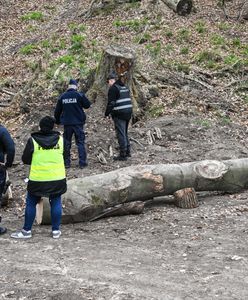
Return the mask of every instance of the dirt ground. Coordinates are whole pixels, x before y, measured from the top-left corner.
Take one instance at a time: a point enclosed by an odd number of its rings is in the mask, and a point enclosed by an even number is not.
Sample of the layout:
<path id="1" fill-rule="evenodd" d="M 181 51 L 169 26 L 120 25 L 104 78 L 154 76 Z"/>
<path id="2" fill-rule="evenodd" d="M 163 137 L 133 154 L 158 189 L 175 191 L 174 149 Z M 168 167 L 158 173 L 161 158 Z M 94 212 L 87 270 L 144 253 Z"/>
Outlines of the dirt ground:
<path id="1" fill-rule="evenodd" d="M 8 233 L 1 236 L 0 299 L 104 299 L 108 300 L 147 299 L 222 299 L 248 299 L 248 265 L 247 244 L 248 222 L 248 203 L 246 190 L 238 194 L 204 193 L 199 194 L 200 205 L 197 209 L 185 210 L 175 207 L 168 196 L 163 199 L 155 200 L 153 205 L 147 205 L 143 214 L 104 219 L 94 222 L 62 225 L 62 237 L 58 240 L 53 240 L 50 236 L 50 226 L 34 226 L 32 239 L 26 241 L 12 240 L 9 235 L 12 231 L 22 227 L 23 220 L 25 189 L 24 179 L 27 175 L 27 169 L 19 163 L 24 139 L 29 135 L 30 125 L 16 133 L 17 153 L 16 164 L 10 171 L 10 176 L 13 183 L 14 200 L 7 207 L 2 209 L 3 224 L 8 228 Z M 188 118 L 184 116 L 165 117 L 149 122 L 141 121 L 133 125 L 130 130 L 133 152 L 132 158 L 126 162 L 117 163 L 108 158 L 108 165 L 101 165 L 96 158 L 99 145 L 106 151 L 111 144 L 115 152 L 115 139 L 111 121 L 104 119 L 98 129 L 94 130 L 101 119 L 101 114 L 92 116 L 89 112 L 87 128 L 87 144 L 89 156 L 89 168 L 82 170 L 77 169 L 77 160 L 73 160 L 73 166 L 68 173 L 68 179 L 80 176 L 87 176 L 130 165 L 143 164 L 173 163 L 207 159 L 233 159 L 247 156 L 245 133 L 243 129 L 233 124 L 224 125 L 214 124 L 202 126 L 197 118 Z M 148 145 L 146 134 L 148 130 L 153 131 L 155 126 L 161 129 L 162 139 L 156 139 L 155 145 Z M 73 146 L 73 154 L 76 159 L 76 150 Z"/>

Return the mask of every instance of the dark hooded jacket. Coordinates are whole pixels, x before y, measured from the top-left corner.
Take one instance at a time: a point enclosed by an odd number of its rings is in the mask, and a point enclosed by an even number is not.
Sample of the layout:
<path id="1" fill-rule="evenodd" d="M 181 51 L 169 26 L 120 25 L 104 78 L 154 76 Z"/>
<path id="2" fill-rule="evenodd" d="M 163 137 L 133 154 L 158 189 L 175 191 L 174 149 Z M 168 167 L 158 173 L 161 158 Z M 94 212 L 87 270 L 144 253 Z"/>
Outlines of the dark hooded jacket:
<path id="1" fill-rule="evenodd" d="M 5 163 L 5 167 L 11 167 L 14 159 L 15 153 L 15 145 L 13 140 L 10 135 L 8 131 L 4 126 L 0 125 L 0 161 L 1 163 Z M 6 163 L 5 160 L 5 154 L 6 156 Z"/>
<path id="2" fill-rule="evenodd" d="M 66 92 L 61 95 L 58 101 L 55 109 L 54 116 L 56 120 L 56 124 L 69 125 L 84 125 L 86 120 L 86 115 L 84 111 L 84 109 L 88 109 L 91 105 L 91 103 L 86 96 L 82 93 L 80 93 L 76 90 L 72 89 L 68 89 Z"/>
<path id="3" fill-rule="evenodd" d="M 32 138 L 39 144 L 42 148 L 49 149 L 53 148 L 58 142 L 60 135 L 60 133 L 56 131 L 52 131 L 48 132 L 39 131 L 31 134 L 31 138 L 29 138 L 26 145 L 22 156 L 22 160 L 24 164 L 31 165 L 32 161 L 32 157 L 34 150 L 34 146 Z M 67 188 L 66 182 L 66 178 L 61 180 L 51 181 L 40 182 L 29 180 L 28 183 L 27 189 L 30 194 L 41 197 L 46 197 L 60 195 L 66 192 Z"/>
<path id="4" fill-rule="evenodd" d="M 116 118 L 124 120 L 130 120 L 132 115 L 131 100 L 130 92 L 129 90 L 119 78 L 109 89 L 108 92 L 108 101 L 105 113 L 105 117 L 109 116 L 111 114 L 112 118 Z M 119 110 L 115 110 L 117 106 L 123 105 L 129 107 Z M 123 102 L 127 99 L 123 99 L 121 104 L 119 105 L 117 103 L 119 99 L 119 101 L 123 98 L 128 98 L 128 99 L 127 103 Z M 121 88 L 125 88 L 127 90 L 124 95 L 120 93 Z M 129 105 L 124 105 L 126 104 L 128 104 Z"/>

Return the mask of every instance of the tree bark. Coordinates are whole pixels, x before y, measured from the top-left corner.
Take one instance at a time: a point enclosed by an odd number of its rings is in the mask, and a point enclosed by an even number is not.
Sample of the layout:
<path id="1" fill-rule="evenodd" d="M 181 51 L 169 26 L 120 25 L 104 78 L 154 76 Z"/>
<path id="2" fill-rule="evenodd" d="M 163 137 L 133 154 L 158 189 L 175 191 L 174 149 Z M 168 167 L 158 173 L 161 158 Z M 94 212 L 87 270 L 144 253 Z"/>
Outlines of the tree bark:
<path id="1" fill-rule="evenodd" d="M 106 81 L 108 76 L 110 72 L 115 71 L 119 75 L 125 73 L 125 83 L 129 88 L 131 92 L 133 105 L 134 115 L 138 115 L 140 112 L 140 106 L 144 104 L 144 98 L 138 83 L 135 77 L 136 58 L 134 50 L 120 45 L 112 45 L 107 47 L 103 52 L 102 57 L 98 66 L 97 69 L 92 87 L 91 87 L 87 93 L 88 97 L 97 104 L 99 104 L 103 111 L 105 110 L 107 103 L 107 94 L 108 86 Z"/>
<path id="2" fill-rule="evenodd" d="M 180 15 L 185 15 L 190 14 L 191 10 L 192 10 L 193 4 L 192 0 L 162 0 L 166 5 L 172 9 L 177 13 Z"/>
<path id="3" fill-rule="evenodd" d="M 108 207 L 112 207 L 116 205 L 134 201 L 145 201 L 159 196 L 170 195 L 181 189 L 192 187 L 197 191 L 217 191 L 236 192 L 248 188 L 248 159 L 238 159 L 232 160 L 220 161 L 210 160 L 177 164 L 143 165 L 132 166 L 106 173 L 82 178 L 73 179 L 68 181 L 68 191 L 63 195 L 64 215 L 62 220 L 64 223 L 88 221 L 104 211 Z M 44 209 L 42 222 L 46 224 L 50 222 L 50 207 L 47 200 L 44 204 Z"/>

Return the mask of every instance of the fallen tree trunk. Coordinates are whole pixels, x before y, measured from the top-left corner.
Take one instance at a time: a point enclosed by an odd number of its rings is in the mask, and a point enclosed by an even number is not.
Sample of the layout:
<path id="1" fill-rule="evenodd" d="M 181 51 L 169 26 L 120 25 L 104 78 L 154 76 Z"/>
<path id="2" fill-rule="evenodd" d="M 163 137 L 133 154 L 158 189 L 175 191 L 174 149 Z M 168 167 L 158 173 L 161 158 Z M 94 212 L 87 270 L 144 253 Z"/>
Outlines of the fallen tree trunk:
<path id="1" fill-rule="evenodd" d="M 81 178 L 73 179 L 68 181 L 68 190 L 63 196 L 63 214 L 62 223 L 88 221 L 100 214 L 108 207 L 112 207 L 116 205 L 134 201 L 145 201 L 159 196 L 170 195 L 181 189 L 191 187 L 198 191 L 215 191 L 236 192 L 248 188 L 248 159 L 237 159 L 233 160 L 219 161 L 210 160 L 177 164 L 144 165 L 132 166 L 102 174 Z M 50 223 L 50 209 L 48 201 L 44 201 L 43 225 Z"/>
<path id="2" fill-rule="evenodd" d="M 162 0 L 167 6 L 174 10 L 174 11 L 180 15 L 185 15 L 190 14 L 190 13 L 192 9 L 193 4 L 192 0 Z"/>

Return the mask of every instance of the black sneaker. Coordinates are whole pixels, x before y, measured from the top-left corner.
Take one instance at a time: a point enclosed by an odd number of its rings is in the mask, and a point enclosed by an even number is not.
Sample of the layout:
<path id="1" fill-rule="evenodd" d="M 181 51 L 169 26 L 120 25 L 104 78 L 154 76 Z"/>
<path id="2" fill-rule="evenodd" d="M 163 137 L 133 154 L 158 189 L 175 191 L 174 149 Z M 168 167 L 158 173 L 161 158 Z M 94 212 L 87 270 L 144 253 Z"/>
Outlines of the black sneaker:
<path id="1" fill-rule="evenodd" d="M 125 156 L 114 156 L 113 158 L 116 162 L 117 160 L 120 161 L 126 161 L 127 159 L 127 157 Z"/>
<path id="2" fill-rule="evenodd" d="M 7 232 L 7 228 L 3 227 L 0 227 L 0 235 L 1 235 Z"/>

